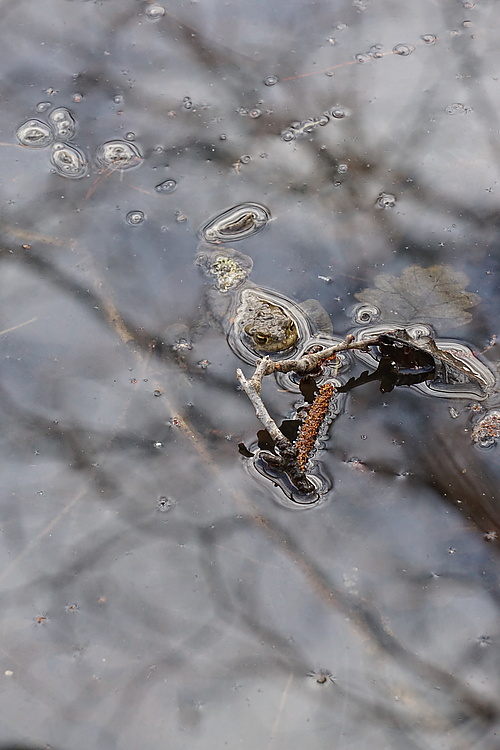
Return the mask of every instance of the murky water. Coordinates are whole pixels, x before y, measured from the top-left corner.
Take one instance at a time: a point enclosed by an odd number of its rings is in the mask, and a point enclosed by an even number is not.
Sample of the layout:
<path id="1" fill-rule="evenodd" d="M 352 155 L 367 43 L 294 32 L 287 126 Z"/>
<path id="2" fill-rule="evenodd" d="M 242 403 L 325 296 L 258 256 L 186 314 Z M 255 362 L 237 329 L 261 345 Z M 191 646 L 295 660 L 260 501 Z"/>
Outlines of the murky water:
<path id="1" fill-rule="evenodd" d="M 1 5 L 2 113 L 2 467 L 0 600 L 2 604 L 0 742 L 61 749 L 157 747 L 240 748 L 497 748 L 499 729 L 499 399 L 497 395 L 499 110 L 496 68 L 499 12 L 496 2 L 382 2 L 249 3 L 50 0 Z M 232 285 L 218 288 L 197 261 L 200 252 L 224 252 L 233 245 L 248 261 L 248 282 L 296 312 L 300 348 L 404 325 L 430 330 L 442 347 L 480 374 L 474 384 L 443 379 L 382 392 L 374 379 L 337 396 L 311 470 L 322 480 L 320 502 L 304 505 L 289 501 L 280 478 L 237 450 L 240 443 L 257 452 L 260 424 L 236 377 L 236 367 L 252 375 L 253 359 L 234 343 Z M 278 423 L 294 415 L 300 395 L 292 376 L 264 379 L 263 400 Z M 363 357 L 351 353 L 326 376 L 340 385 L 378 368 L 374 350 Z M 313 298 L 328 314 L 333 329 L 328 334 L 298 305 Z M 445 268 L 446 293 L 436 274 L 415 269 Z"/>

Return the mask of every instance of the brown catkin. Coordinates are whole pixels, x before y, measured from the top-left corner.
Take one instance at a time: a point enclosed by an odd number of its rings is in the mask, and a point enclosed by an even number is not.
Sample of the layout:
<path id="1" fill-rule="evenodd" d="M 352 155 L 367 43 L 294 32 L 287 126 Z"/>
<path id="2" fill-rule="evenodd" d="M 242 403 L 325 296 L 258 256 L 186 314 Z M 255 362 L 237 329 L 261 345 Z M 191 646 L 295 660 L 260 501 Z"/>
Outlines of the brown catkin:
<path id="1" fill-rule="evenodd" d="M 335 386 L 331 383 L 327 383 L 320 387 L 318 394 L 314 400 L 307 416 L 301 427 L 296 443 L 298 464 L 304 472 L 310 455 L 314 447 L 320 428 L 327 413 L 332 396 L 335 392 Z"/>

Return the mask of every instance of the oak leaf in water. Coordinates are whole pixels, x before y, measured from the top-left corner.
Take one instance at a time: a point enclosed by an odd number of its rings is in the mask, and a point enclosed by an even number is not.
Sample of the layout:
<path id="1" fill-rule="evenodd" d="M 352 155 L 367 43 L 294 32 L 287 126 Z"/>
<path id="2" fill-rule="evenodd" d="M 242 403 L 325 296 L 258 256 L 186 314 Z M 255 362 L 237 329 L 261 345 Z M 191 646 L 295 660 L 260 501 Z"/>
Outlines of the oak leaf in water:
<path id="1" fill-rule="evenodd" d="M 426 268 L 415 265 L 406 268 L 399 277 L 382 274 L 377 275 L 374 280 L 375 288 L 367 288 L 354 295 L 362 303 L 374 305 L 380 309 L 382 322 L 397 322 L 401 324 L 408 324 L 412 322 L 429 322 L 437 329 L 441 327 L 452 327 L 467 324 L 473 316 L 467 310 L 480 302 L 479 295 L 464 290 L 470 280 L 465 274 L 454 270 L 451 266 L 437 265 Z"/>

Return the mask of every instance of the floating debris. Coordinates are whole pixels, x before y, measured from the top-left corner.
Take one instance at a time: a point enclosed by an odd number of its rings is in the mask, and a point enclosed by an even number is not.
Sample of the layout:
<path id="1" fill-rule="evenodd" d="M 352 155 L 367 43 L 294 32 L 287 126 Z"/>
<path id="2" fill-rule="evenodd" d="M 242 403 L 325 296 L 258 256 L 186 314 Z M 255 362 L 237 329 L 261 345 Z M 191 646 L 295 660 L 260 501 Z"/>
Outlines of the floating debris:
<path id="1" fill-rule="evenodd" d="M 309 410 L 308 415 L 301 428 L 296 442 L 297 452 L 297 458 L 300 468 L 305 471 L 307 463 L 316 443 L 321 428 L 328 413 L 330 403 L 336 389 L 332 383 L 328 382 L 321 386 L 317 396 L 314 400 Z"/>
<path id="2" fill-rule="evenodd" d="M 483 447 L 491 447 L 496 444 L 498 439 L 500 436 L 500 411 L 496 410 L 492 410 L 486 414 L 483 418 L 476 423 L 472 431 L 471 436 L 473 442 Z"/>

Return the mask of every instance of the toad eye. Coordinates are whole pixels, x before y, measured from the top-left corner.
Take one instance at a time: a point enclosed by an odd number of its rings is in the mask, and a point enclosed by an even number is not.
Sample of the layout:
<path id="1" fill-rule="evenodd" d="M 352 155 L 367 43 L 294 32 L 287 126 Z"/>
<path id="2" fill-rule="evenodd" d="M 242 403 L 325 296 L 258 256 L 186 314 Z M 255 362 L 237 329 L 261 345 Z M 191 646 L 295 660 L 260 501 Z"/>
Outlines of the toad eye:
<path id="1" fill-rule="evenodd" d="M 255 333 L 254 338 L 256 342 L 256 343 L 261 344 L 261 345 L 266 343 L 268 339 L 268 338 L 265 334 L 259 333 Z"/>

